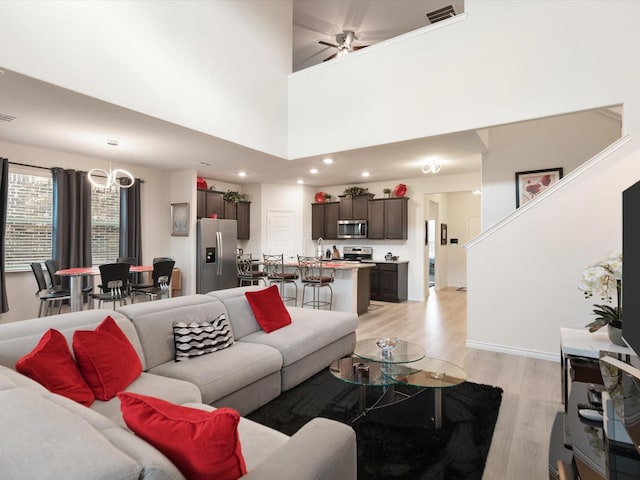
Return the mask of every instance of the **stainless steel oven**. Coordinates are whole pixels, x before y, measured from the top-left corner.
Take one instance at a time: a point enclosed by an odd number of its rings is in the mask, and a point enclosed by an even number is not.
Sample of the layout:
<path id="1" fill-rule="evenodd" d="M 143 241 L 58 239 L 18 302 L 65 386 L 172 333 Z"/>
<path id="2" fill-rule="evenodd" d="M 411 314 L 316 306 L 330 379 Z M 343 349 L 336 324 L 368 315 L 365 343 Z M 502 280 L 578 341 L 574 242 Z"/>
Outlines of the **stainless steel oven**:
<path id="1" fill-rule="evenodd" d="M 367 220 L 337 220 L 337 237 L 342 239 L 367 238 Z"/>

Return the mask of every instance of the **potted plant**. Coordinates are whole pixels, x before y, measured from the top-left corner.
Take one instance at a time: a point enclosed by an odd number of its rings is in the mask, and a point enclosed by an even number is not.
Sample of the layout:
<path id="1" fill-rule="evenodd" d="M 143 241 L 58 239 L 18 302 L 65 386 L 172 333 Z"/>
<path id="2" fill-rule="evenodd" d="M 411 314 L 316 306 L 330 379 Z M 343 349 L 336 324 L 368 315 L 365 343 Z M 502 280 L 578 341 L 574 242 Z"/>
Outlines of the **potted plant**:
<path id="1" fill-rule="evenodd" d="M 590 298 L 596 293 L 606 304 L 594 304 L 593 313 L 597 318 L 586 326 L 591 333 L 606 325 L 608 326 L 610 340 L 614 343 L 625 346 L 621 338 L 622 318 L 621 295 L 622 261 L 622 256 L 620 252 L 614 251 L 604 260 L 589 266 L 582 271 L 582 280 L 578 287 L 584 294 L 585 298 Z M 616 303 L 615 307 L 610 306 L 615 296 Z"/>
<path id="2" fill-rule="evenodd" d="M 344 196 L 352 198 L 358 196 L 368 194 L 368 189 L 366 188 L 355 186 L 354 186 L 346 188 L 343 192 Z"/>
<path id="3" fill-rule="evenodd" d="M 325 193 L 325 198 L 326 200 L 330 200 L 332 197 L 332 195 L 328 193 Z"/>
<path id="4" fill-rule="evenodd" d="M 385 188 L 384 187 L 383 192 L 385 198 L 389 198 L 391 194 L 391 189 L 389 188 Z"/>
<path id="5" fill-rule="evenodd" d="M 246 201 L 248 200 L 248 195 L 246 194 L 235 191 L 228 190 L 223 196 L 224 200 L 229 201 L 235 202 Z"/>

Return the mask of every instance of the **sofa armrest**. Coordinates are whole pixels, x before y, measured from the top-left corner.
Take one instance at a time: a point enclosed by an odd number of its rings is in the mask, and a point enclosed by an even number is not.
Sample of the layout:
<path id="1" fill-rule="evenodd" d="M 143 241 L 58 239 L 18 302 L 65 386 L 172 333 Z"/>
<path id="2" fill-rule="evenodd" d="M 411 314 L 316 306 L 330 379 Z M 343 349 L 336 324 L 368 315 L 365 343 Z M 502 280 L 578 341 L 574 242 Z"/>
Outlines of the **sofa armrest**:
<path id="1" fill-rule="evenodd" d="M 288 480 L 356 480 L 357 474 L 357 457 L 355 432 L 351 427 L 335 421 L 323 418 L 315 418 L 306 424 L 279 449 L 244 476 L 243 480 L 259 479 Z"/>

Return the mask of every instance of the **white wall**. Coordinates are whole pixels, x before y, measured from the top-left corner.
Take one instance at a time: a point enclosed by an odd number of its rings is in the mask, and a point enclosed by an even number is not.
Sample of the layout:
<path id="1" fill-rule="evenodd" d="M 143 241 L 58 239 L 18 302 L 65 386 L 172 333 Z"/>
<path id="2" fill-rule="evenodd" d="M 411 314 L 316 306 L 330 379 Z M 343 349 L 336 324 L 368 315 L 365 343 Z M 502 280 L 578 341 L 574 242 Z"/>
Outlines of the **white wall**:
<path id="1" fill-rule="evenodd" d="M 196 227 L 197 211 L 197 194 L 196 187 L 197 172 L 194 168 L 170 173 L 170 203 L 189 203 L 189 236 L 171 236 L 171 223 L 168 223 L 169 230 L 166 234 L 170 239 L 170 249 L 161 256 L 168 256 L 175 260 L 175 267 L 181 269 L 182 279 L 182 295 L 196 294 L 196 259 L 197 237 Z M 156 231 L 147 232 L 147 235 L 156 235 L 162 232 Z"/>
<path id="2" fill-rule="evenodd" d="M 535 0 L 496 0 L 492 1 L 466 0 L 464 17 L 447 26 L 430 27 L 397 40 L 369 47 L 335 61 L 292 74 L 289 85 L 289 156 L 294 158 L 510 123 L 621 103 L 625 104 L 626 132 L 640 131 L 640 91 L 637 87 L 640 74 L 640 62 L 633 61 L 635 48 L 640 42 L 636 21 L 640 16 L 640 2 L 629 0 L 611 1 Z M 616 18 L 610 22 L 603 22 L 602 18 Z M 340 112 L 340 121 L 336 123 L 336 112 Z"/>
<path id="3" fill-rule="evenodd" d="M 611 250 L 621 250 L 621 192 L 640 179 L 640 151 L 632 140 L 627 142 L 616 152 L 595 164 L 584 175 L 574 175 L 591 164 L 583 166 L 552 190 L 522 207 L 511 217 L 471 241 L 467 252 L 468 272 L 468 346 L 550 358 L 558 358 L 560 327 L 582 328 L 592 320 L 592 300 L 586 300 L 577 288 L 583 268 L 606 257 Z"/>
<path id="4" fill-rule="evenodd" d="M 0 2 L 0 46 L 0 66 L 118 105 L 278 156 L 286 156 L 287 92 L 287 74 L 291 71 L 292 1 L 265 2 L 260 0 L 172 1 L 83 2 L 7 1 Z"/>
<path id="5" fill-rule="evenodd" d="M 136 177 L 144 180 L 141 190 L 141 202 L 143 263 L 149 263 L 154 256 L 166 256 L 171 247 L 170 242 L 170 201 L 166 194 L 169 190 L 169 173 L 118 162 L 118 165 L 128 170 Z M 104 160 L 0 141 L 0 156 L 5 157 L 14 162 L 45 167 L 57 167 L 86 170 L 93 168 L 108 168 Z M 39 302 L 33 294 L 36 289 L 33 274 L 30 270 L 26 272 L 14 272 L 6 274 L 7 291 L 10 311 L 0 315 L 0 323 L 8 322 L 37 316 Z"/>
<path id="6" fill-rule="evenodd" d="M 482 168 L 482 222 L 483 230 L 493 225 L 516 209 L 515 186 L 515 172 L 562 167 L 565 176 L 587 160 L 621 137 L 622 122 L 614 117 L 593 110 L 533 121 L 523 122 L 488 129 L 489 134 L 488 151 L 483 157 Z"/>

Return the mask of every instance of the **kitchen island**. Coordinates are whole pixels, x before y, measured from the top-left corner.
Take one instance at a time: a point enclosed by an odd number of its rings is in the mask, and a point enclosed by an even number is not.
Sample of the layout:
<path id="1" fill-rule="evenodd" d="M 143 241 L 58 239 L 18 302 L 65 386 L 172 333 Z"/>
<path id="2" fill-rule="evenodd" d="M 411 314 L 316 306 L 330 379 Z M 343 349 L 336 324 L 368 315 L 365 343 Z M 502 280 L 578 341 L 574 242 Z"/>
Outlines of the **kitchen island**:
<path id="1" fill-rule="evenodd" d="M 333 301 L 332 310 L 349 312 L 358 314 L 367 313 L 370 299 L 370 270 L 375 267 L 375 263 L 366 263 L 343 261 L 325 261 L 323 264 L 323 269 L 335 269 L 335 277 L 332 285 L 333 293 Z M 301 280 L 299 278 L 296 282 L 298 286 L 298 294 L 297 305 L 300 306 L 302 301 L 303 287 Z M 324 288 L 319 290 L 323 299 L 329 300 L 329 293 L 328 289 Z M 297 263 L 286 263 L 285 268 L 288 272 L 298 267 Z M 306 293 L 310 297 L 310 291 Z"/>

